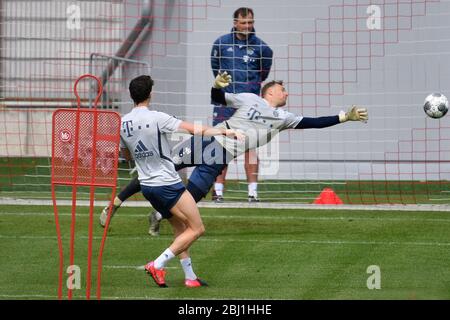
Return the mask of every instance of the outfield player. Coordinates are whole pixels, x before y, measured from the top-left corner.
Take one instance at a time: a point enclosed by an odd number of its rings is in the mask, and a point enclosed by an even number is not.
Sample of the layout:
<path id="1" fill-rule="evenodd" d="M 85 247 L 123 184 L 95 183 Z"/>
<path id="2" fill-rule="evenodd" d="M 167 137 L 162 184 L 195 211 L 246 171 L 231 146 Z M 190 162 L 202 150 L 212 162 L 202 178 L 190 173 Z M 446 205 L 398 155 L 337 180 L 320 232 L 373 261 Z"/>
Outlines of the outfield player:
<path id="1" fill-rule="evenodd" d="M 173 153 L 178 162 L 176 170 L 191 166 L 196 166 L 189 179 L 187 189 L 198 203 L 209 191 L 217 176 L 228 162 L 242 154 L 247 150 L 266 144 L 279 132 L 288 129 L 299 129 L 322 128 L 332 126 L 349 121 L 361 121 L 365 122 L 369 119 L 367 109 L 351 106 L 347 112 L 341 111 L 338 115 L 319 117 L 303 117 L 286 111 L 281 108 L 286 104 L 288 93 L 285 88 L 282 81 L 270 81 L 262 87 L 262 97 L 249 93 L 234 94 L 225 93 L 222 89 L 230 83 L 231 77 L 224 72 L 216 77 L 211 93 L 212 99 L 236 109 L 234 115 L 228 120 L 215 126 L 216 128 L 241 130 L 246 133 L 246 141 L 239 141 L 225 137 L 216 137 L 212 139 L 216 147 L 219 152 L 215 152 L 213 159 L 208 156 L 209 152 L 205 152 L 207 147 L 209 148 L 211 143 L 192 138 L 175 147 Z M 115 198 L 113 212 L 129 197 L 140 190 L 137 183 L 133 181 Z M 153 213 L 150 217 L 151 226 L 149 231 L 150 235 L 158 235 L 160 215 Z M 194 150 L 202 150 L 200 155 L 196 152 L 188 153 L 184 150 Z M 101 216 L 106 220 L 107 206 L 103 211 Z M 197 147 L 200 143 L 202 148 Z M 204 161 L 206 156 L 208 161 Z"/>
<path id="2" fill-rule="evenodd" d="M 173 227 L 175 238 L 171 245 L 157 258 L 145 265 L 145 269 L 151 276 L 158 286 L 166 288 L 165 275 L 165 266 L 174 256 L 179 256 L 182 267 L 185 273 L 185 286 L 190 287 L 197 287 L 207 285 L 201 280 L 194 273 L 188 251 L 189 247 L 203 234 L 205 229 L 196 204 L 191 194 L 187 192 L 178 174 L 170 157 L 170 148 L 166 134 L 180 130 L 185 130 L 192 134 L 200 134 L 206 136 L 219 135 L 223 134 L 232 137 L 244 138 L 241 134 L 235 132 L 235 130 L 197 126 L 180 120 L 161 112 L 148 110 L 153 83 L 151 76 L 139 76 L 130 82 L 129 91 L 135 105 L 131 112 L 122 117 L 121 142 L 121 152 L 127 160 L 134 158 L 136 165 L 140 187 L 144 196 L 163 217 L 168 219 Z"/>

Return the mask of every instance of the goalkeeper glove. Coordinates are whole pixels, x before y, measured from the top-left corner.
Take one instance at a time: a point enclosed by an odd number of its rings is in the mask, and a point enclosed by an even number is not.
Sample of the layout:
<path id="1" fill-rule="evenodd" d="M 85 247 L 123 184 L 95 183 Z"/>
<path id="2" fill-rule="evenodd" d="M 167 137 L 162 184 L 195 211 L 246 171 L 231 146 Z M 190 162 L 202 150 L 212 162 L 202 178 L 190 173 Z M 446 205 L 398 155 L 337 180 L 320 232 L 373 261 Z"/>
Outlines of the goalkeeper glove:
<path id="1" fill-rule="evenodd" d="M 232 79 L 231 75 L 227 74 L 226 70 L 225 72 L 221 73 L 219 72 L 215 79 L 213 86 L 213 87 L 217 89 L 221 89 L 226 87 L 231 83 Z"/>
<path id="2" fill-rule="evenodd" d="M 368 112 L 366 108 L 358 108 L 358 107 L 354 105 L 352 106 L 351 106 L 347 112 L 341 111 L 339 114 L 339 120 L 342 124 L 342 122 L 351 121 L 360 121 L 367 122 L 368 118 Z"/>

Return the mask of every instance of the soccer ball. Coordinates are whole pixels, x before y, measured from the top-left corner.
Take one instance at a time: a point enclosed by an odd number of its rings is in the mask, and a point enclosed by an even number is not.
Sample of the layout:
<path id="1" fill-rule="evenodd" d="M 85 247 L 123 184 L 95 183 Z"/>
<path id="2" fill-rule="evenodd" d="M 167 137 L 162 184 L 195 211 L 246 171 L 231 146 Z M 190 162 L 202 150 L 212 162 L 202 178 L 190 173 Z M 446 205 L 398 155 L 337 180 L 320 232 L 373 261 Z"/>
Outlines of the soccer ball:
<path id="1" fill-rule="evenodd" d="M 432 93 L 426 97 L 423 107 L 425 112 L 429 117 L 434 118 L 440 118 L 444 116 L 448 111 L 448 99 L 443 94 L 439 93 Z"/>

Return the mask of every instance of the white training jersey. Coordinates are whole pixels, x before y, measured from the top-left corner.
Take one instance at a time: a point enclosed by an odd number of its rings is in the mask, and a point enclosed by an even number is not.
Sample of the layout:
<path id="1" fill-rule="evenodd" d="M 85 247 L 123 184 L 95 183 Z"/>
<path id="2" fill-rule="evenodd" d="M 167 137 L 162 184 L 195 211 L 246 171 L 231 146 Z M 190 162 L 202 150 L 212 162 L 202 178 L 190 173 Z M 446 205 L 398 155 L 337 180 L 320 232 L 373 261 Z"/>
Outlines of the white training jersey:
<path id="1" fill-rule="evenodd" d="M 215 139 L 226 149 L 232 154 L 238 156 L 250 149 L 254 149 L 267 143 L 277 134 L 283 130 L 296 127 L 303 117 L 286 111 L 280 108 L 271 107 L 266 100 L 255 94 L 251 93 L 243 93 L 237 94 L 225 93 L 226 105 L 237 109 L 230 119 L 222 122 L 214 127 L 223 128 L 238 129 L 243 131 L 246 136 L 246 141 L 239 141 L 235 139 L 224 136 L 216 136 Z"/>
<path id="2" fill-rule="evenodd" d="M 182 181 L 176 170 L 170 156 L 170 146 L 167 135 L 175 131 L 179 128 L 181 121 L 165 113 L 150 110 L 146 107 L 134 107 L 132 111 L 122 117 L 121 138 L 121 147 L 129 150 L 135 161 L 139 180 L 141 184 L 154 187 L 158 186 L 171 185 Z"/>

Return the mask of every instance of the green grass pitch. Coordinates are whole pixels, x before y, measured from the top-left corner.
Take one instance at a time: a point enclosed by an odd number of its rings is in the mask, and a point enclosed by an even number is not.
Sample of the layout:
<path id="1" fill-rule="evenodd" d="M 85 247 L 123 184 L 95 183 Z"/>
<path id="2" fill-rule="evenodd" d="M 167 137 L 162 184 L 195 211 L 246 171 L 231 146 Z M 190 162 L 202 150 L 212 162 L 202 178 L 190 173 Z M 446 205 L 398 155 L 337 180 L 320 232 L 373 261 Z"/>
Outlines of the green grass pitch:
<path id="1" fill-rule="evenodd" d="M 167 282 L 170 288 L 158 288 L 144 271 L 139 268 L 162 252 L 170 244 L 171 232 L 168 222 L 162 224 L 161 236 L 156 238 L 148 235 L 147 209 L 123 207 L 113 219 L 104 251 L 102 282 L 102 299 L 109 299 L 450 299 L 450 217 L 448 212 L 362 211 L 325 210 L 213 209 L 200 208 L 207 233 L 193 245 L 191 253 L 195 272 L 209 283 L 209 287 L 190 289 L 183 287 L 183 273 L 177 258 L 168 264 Z M 0 214 L 0 299 L 57 299 L 57 287 L 58 251 L 52 206 L 1 206 Z M 84 300 L 88 220 L 88 208 L 80 207 L 77 213 L 77 233 L 75 262 L 82 270 L 81 289 L 74 292 L 74 298 Z M 70 218 L 70 207 L 60 207 L 64 248 L 68 253 Z M 366 272 L 370 265 L 380 266 L 381 288 L 369 290 L 366 281 L 373 275 Z M 98 216 L 101 208 L 96 208 L 94 220 L 94 248 L 98 248 L 103 229 L 98 225 Z M 91 297 L 95 298 L 95 281 Z M 98 262 L 94 254 L 94 266 Z M 96 268 L 92 274 L 95 280 Z"/>
<path id="2" fill-rule="evenodd" d="M 450 186 L 450 181 L 395 181 L 357 180 L 351 181 L 285 180 L 259 180 L 258 195 L 261 201 L 266 202 L 297 203 L 311 204 L 325 187 L 331 187 L 342 200 L 346 204 L 450 204 L 449 194 Z M 10 198 L 37 199 L 51 199 L 50 165 L 51 160 L 47 158 L 0 158 L 0 197 Z M 246 182 L 227 179 L 226 201 L 246 201 L 248 192 Z M 132 178 L 129 174 L 129 164 L 121 163 L 119 173 L 117 190 L 121 189 L 127 185 Z M 72 188 L 68 186 L 58 186 L 58 199 L 72 199 Z M 96 193 L 96 200 L 109 200 L 110 188 L 97 188 Z M 89 188 L 79 187 L 78 199 L 89 199 Z M 141 194 L 133 196 L 133 200 L 144 200 Z"/>

